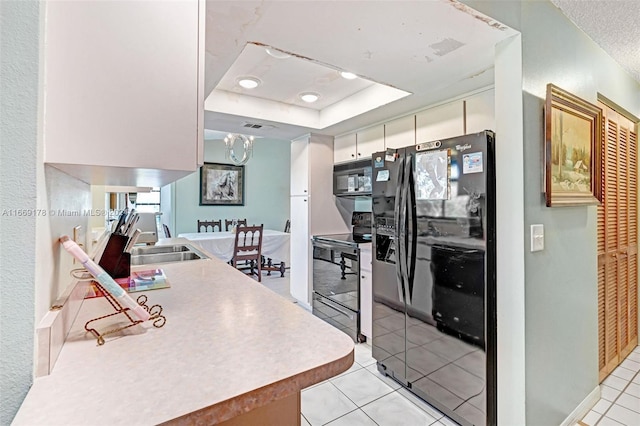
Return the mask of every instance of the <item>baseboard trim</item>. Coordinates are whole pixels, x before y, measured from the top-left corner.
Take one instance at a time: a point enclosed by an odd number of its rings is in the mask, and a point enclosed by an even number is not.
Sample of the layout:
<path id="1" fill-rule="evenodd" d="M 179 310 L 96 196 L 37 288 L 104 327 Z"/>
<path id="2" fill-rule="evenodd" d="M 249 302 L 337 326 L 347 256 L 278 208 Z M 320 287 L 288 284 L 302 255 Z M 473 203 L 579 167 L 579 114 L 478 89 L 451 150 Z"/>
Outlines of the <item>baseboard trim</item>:
<path id="1" fill-rule="evenodd" d="M 83 302 L 89 286 L 90 282 L 86 280 L 84 281 L 76 281 L 69 286 L 66 291 L 59 299 L 54 302 L 52 309 L 47 312 L 36 328 L 36 356 L 35 354 L 36 363 L 34 375 L 37 377 L 45 376 L 50 374 L 57 360 L 59 354 Z"/>
<path id="2" fill-rule="evenodd" d="M 296 303 L 300 306 L 302 307 L 306 310 L 310 312 L 312 312 L 312 306 L 308 303 L 301 301 L 297 299 L 296 298 Z"/>
<path id="3" fill-rule="evenodd" d="M 578 405 L 560 425 L 561 426 L 572 426 L 577 424 L 593 407 L 600 400 L 601 394 L 600 386 L 596 386 L 596 388 L 588 394 L 586 398 Z"/>

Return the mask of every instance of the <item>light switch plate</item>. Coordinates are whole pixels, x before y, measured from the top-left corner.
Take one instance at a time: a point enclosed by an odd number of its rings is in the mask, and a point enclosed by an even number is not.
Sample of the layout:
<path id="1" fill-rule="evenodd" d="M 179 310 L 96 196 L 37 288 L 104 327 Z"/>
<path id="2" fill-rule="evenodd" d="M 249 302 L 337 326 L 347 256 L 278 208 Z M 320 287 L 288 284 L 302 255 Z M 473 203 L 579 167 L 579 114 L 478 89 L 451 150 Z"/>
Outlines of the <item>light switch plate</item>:
<path id="1" fill-rule="evenodd" d="M 544 228 L 542 224 L 532 224 L 531 227 L 531 252 L 542 251 L 544 248 Z"/>

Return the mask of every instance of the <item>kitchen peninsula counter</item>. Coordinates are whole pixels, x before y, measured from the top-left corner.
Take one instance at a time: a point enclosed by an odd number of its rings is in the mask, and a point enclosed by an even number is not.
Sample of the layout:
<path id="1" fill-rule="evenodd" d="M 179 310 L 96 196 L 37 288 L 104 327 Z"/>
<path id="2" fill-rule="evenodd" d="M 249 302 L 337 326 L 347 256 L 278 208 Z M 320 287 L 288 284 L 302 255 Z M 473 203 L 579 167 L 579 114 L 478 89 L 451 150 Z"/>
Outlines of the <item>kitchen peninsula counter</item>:
<path id="1" fill-rule="evenodd" d="M 107 337 L 105 345 L 97 346 L 95 338 L 84 330 L 84 322 L 109 312 L 110 305 L 104 298 L 86 299 L 82 306 L 51 374 L 36 379 L 14 421 L 16 425 L 39 425 L 191 424 L 258 424 L 294 424 L 300 423 L 300 390 L 343 372 L 352 365 L 354 344 L 346 335 L 218 259 L 209 259 L 157 265 L 165 271 L 170 288 L 130 294 L 135 298 L 142 293 L 148 296 L 148 305 L 161 304 L 167 323 L 161 328 L 154 328 L 149 321 L 131 328 L 117 336 Z M 102 330 L 123 316 L 119 315 L 97 324 Z M 131 268 L 135 270 L 153 269 L 147 265 Z"/>

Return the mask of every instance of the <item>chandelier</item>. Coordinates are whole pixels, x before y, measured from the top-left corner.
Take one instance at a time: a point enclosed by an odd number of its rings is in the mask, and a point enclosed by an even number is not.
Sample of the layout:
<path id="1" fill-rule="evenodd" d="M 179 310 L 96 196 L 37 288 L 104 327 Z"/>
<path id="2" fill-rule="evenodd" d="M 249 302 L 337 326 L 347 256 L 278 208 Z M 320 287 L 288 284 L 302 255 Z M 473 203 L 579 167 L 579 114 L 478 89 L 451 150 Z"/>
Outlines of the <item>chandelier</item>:
<path id="1" fill-rule="evenodd" d="M 252 136 L 247 136 L 240 134 L 228 134 L 224 139 L 226 147 L 225 153 L 225 157 L 229 159 L 234 165 L 243 165 L 248 161 L 252 154 L 254 137 Z"/>

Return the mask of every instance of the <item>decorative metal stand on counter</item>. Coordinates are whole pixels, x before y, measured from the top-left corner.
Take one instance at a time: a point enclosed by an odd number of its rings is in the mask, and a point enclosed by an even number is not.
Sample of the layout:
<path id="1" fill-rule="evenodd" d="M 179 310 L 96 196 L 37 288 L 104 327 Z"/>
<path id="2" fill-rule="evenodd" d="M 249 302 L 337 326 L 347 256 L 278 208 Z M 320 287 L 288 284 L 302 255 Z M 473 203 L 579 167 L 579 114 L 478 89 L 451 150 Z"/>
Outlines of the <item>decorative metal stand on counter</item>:
<path id="1" fill-rule="evenodd" d="M 104 295 L 115 310 L 115 312 L 89 320 L 85 325 L 85 330 L 92 333 L 97 339 L 98 346 L 105 343 L 104 337 L 111 334 L 118 332 L 144 322 L 141 320 L 132 319 L 129 308 L 125 308 L 107 291 L 98 282 L 93 283 Z M 150 307 L 146 304 L 148 299 L 146 295 L 140 295 L 136 300 L 138 304 L 144 308 L 151 316 L 149 320 L 153 322 L 153 326 L 157 328 L 163 327 L 167 319 L 162 315 L 163 307 L 157 304 Z M 108 330 L 101 333 L 94 328 L 89 327 L 91 323 L 97 321 L 114 316 L 123 313 L 130 322 L 125 325 Z"/>

